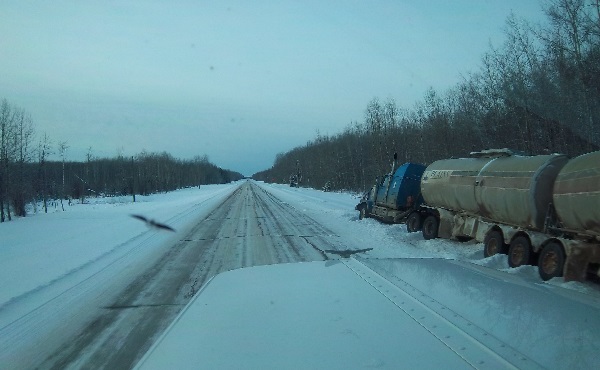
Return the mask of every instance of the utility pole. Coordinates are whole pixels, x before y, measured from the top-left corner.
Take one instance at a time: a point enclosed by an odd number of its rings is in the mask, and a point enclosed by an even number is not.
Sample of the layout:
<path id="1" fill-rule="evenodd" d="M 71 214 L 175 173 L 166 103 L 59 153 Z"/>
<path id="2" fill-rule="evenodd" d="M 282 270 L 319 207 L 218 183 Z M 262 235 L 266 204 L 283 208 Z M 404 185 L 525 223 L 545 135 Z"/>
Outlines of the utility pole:
<path id="1" fill-rule="evenodd" d="M 136 178 L 135 164 L 134 160 L 134 156 L 132 156 L 131 159 L 131 190 L 133 198 L 133 201 L 135 204 L 136 200 L 136 188 L 135 184 Z"/>

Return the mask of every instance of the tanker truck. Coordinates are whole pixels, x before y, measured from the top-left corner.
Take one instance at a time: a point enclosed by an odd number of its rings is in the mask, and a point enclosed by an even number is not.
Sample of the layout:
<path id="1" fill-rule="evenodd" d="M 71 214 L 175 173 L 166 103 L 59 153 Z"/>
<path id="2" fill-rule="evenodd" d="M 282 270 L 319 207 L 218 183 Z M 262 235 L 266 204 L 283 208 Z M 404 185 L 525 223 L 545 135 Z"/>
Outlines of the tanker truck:
<path id="1" fill-rule="evenodd" d="M 395 154 L 394 159 L 390 173 L 383 176 L 381 180 L 377 179 L 375 184 L 370 191 L 364 194 L 361 200 L 355 209 L 359 211 L 359 219 L 366 217 L 372 217 L 384 222 L 393 223 L 401 223 L 405 221 L 407 216 L 420 206 L 424 202 L 420 194 L 420 182 L 425 166 L 413 163 L 406 163 L 396 169 L 397 161 L 397 155 Z"/>
<path id="2" fill-rule="evenodd" d="M 409 215 L 407 225 L 408 231 L 415 231 L 414 225 L 421 227 L 424 239 L 432 239 L 437 237 L 457 240 L 472 239 L 484 243 L 484 257 L 507 252 L 509 265 L 515 267 L 528 264 L 537 265 L 540 276 L 545 280 L 564 275 L 565 280 L 584 280 L 588 272 L 598 275 L 600 260 L 600 152 L 594 152 L 570 160 L 564 155 L 558 154 L 526 156 L 503 149 L 471 153 L 471 158 L 447 159 L 434 162 L 425 169 L 421 182 L 421 190 L 425 203 Z M 416 219 L 413 225 L 409 224 L 410 219 Z"/>

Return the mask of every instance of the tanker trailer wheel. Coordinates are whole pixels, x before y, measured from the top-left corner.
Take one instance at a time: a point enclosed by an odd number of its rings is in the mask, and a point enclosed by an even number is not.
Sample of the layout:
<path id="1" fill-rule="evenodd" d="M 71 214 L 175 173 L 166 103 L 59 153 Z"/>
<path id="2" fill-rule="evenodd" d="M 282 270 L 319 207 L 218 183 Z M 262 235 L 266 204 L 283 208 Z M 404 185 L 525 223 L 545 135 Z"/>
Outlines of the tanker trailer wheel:
<path id="1" fill-rule="evenodd" d="M 550 242 L 541 251 L 538 261 L 538 270 L 541 278 L 545 281 L 557 277 L 563 276 L 563 270 L 565 262 L 565 254 L 561 245 L 556 242 Z"/>
<path id="2" fill-rule="evenodd" d="M 410 233 L 417 232 L 421 230 L 422 226 L 422 218 L 419 212 L 414 212 L 409 215 L 406 222 L 407 230 Z"/>
<path id="3" fill-rule="evenodd" d="M 498 254 L 502 253 L 502 254 L 506 253 L 506 249 L 503 238 L 503 234 L 497 230 L 491 230 L 486 236 L 484 240 L 484 257 L 489 257 Z"/>
<path id="4" fill-rule="evenodd" d="M 425 240 L 428 240 L 437 238 L 438 234 L 439 222 L 436 216 L 432 215 L 428 215 L 425 219 L 422 226 L 422 233 Z"/>
<path id="5" fill-rule="evenodd" d="M 533 258 L 533 252 L 528 238 L 522 235 L 515 237 L 511 242 L 508 253 L 508 262 L 510 267 L 518 267 L 523 265 L 527 265 L 531 264 Z"/>

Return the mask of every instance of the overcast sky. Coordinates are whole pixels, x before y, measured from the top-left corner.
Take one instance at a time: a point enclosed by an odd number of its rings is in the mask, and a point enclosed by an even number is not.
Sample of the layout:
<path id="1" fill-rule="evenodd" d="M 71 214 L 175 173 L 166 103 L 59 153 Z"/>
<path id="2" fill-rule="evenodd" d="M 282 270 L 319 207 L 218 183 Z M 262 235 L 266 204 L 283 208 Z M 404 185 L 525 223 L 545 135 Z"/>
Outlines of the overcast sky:
<path id="1" fill-rule="evenodd" d="M 392 97 L 400 107 L 411 108 L 430 87 L 442 92 L 458 83 L 463 75 L 478 68 L 483 53 L 504 40 L 503 26 L 511 10 L 517 15 L 534 21 L 544 18 L 539 0 L 484 0 L 244 1 L 36 1 L 4 0 L 0 2 L 0 96 L 31 114 L 37 133 L 47 133 L 54 142 L 68 142 L 68 159 L 82 161 L 89 147 L 98 157 L 165 151 L 184 159 L 206 154 L 214 164 L 249 175 L 271 167 L 277 153 L 287 151 L 314 138 L 318 129 L 323 134 L 337 134 L 353 121 L 362 121 L 367 104 L 375 97 L 385 100 Z"/>

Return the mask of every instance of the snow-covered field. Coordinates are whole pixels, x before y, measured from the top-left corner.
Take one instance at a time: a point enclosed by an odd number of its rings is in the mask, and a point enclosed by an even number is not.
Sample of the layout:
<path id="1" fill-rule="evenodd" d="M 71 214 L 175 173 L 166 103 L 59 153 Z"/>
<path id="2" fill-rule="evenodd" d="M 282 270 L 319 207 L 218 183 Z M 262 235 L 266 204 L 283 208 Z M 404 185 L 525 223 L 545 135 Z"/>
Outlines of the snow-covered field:
<path id="1" fill-rule="evenodd" d="M 101 272 L 106 273 L 118 272 L 121 280 L 133 279 L 140 271 L 128 269 L 127 257 L 135 251 L 136 258 L 145 258 L 150 262 L 160 256 L 166 246 L 173 244 L 200 218 L 208 215 L 212 209 L 232 193 L 241 184 L 232 184 L 204 186 L 148 196 L 139 196 L 134 204 L 131 197 L 113 198 L 89 198 L 85 204 L 65 205 L 65 211 L 55 206 L 47 213 L 35 213 L 23 218 L 0 224 L 0 332 L 16 320 L 52 300 L 69 298 L 68 290 Z M 600 307 L 600 285 L 589 282 L 563 282 L 560 277 L 544 283 L 538 275 L 536 267 L 526 266 L 510 269 L 505 255 L 483 258 L 482 243 L 462 243 L 438 239 L 425 241 L 420 233 L 408 234 L 404 225 L 387 225 L 372 219 L 359 220 L 354 208 L 360 196 L 356 194 L 331 192 L 273 184 L 257 183 L 282 201 L 319 222 L 333 233 L 350 250 L 373 248 L 357 256 L 385 267 L 389 258 L 441 258 L 457 260 L 490 270 L 492 276 L 506 276 L 524 286 L 547 287 L 560 295 L 561 290 L 570 299 L 579 299 Z M 140 214 L 175 228 L 175 233 L 148 229 L 144 223 L 132 217 L 131 214 Z M 10 346 L 11 338 L 0 338 L 0 342 Z M 385 278 L 385 268 L 377 271 Z M 51 316 L 45 315 L 43 320 L 51 320 Z M 86 302 L 89 307 L 96 303 Z"/>
<path id="2" fill-rule="evenodd" d="M 82 279 L 109 264 L 143 242 L 146 248 L 151 249 L 152 245 L 165 243 L 176 238 L 177 234 L 152 231 L 142 222 L 129 215 L 139 214 L 167 223 L 177 229 L 185 228 L 191 222 L 209 211 L 235 189 L 234 184 L 205 186 L 200 189 L 186 189 L 169 193 L 146 196 L 137 196 L 134 204 L 131 197 L 90 198 L 83 204 L 65 205 L 64 213 L 59 205 L 50 208 L 48 213 L 39 213 L 0 224 L 0 279 L 3 283 L 0 289 L 0 323 L 2 316 L 2 308 L 15 301 L 30 296 L 51 285 L 61 283 L 77 273 Z"/>

